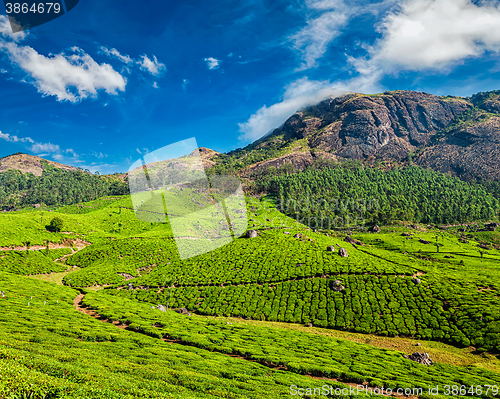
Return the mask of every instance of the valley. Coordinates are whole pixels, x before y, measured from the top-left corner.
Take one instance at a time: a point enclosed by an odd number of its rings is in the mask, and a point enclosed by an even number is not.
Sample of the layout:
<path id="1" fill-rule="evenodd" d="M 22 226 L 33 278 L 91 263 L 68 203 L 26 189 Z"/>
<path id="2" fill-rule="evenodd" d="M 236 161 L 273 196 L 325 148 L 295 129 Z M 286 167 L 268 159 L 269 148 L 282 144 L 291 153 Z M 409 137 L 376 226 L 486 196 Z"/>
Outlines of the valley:
<path id="1" fill-rule="evenodd" d="M 0 159 L 0 339 L 0 399 L 153 398 L 279 398 L 288 396 L 317 397 L 322 388 L 337 398 L 378 397 L 374 389 L 385 387 L 384 397 L 430 398 L 469 397 L 496 398 L 500 384 L 500 234 L 498 230 L 500 203 L 496 151 L 499 92 L 480 93 L 469 98 L 435 96 L 418 92 L 396 91 L 373 95 L 353 94 L 327 100 L 297 112 L 284 125 L 247 147 L 224 154 L 204 148 L 198 150 L 211 185 L 225 189 L 206 196 L 196 183 L 186 185 L 178 171 L 189 159 L 156 161 L 147 171 L 159 187 L 149 187 L 139 207 L 128 191 L 129 174 L 100 175 L 19 153 Z M 235 191 L 241 178 L 245 194 L 236 200 L 231 229 L 214 221 L 213 202 Z M 164 203 L 147 198 L 162 186 L 170 186 L 162 196 L 174 218 L 185 217 L 177 227 L 163 219 Z M 227 244 L 220 246 L 198 240 L 200 236 L 225 231 Z M 181 256 L 180 246 L 196 246 L 197 256 Z M 292 387 L 304 387 L 303 396 L 293 391 Z M 164 164 L 177 166 L 163 174 Z"/>

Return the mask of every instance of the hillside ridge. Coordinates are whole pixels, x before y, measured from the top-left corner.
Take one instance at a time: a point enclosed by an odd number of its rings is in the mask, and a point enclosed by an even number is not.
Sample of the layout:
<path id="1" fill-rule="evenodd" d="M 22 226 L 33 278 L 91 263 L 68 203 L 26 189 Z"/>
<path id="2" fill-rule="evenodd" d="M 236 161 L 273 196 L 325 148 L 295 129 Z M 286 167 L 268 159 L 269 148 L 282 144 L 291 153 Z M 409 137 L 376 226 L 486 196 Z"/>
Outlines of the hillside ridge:
<path id="1" fill-rule="evenodd" d="M 43 163 L 46 162 L 47 164 L 56 168 L 71 171 L 77 171 L 78 168 L 71 166 L 44 159 L 44 158 L 23 153 L 17 153 L 12 155 L 0 158 L 0 173 L 12 169 L 21 171 L 23 174 L 30 173 L 36 176 L 41 176 L 44 169 Z"/>

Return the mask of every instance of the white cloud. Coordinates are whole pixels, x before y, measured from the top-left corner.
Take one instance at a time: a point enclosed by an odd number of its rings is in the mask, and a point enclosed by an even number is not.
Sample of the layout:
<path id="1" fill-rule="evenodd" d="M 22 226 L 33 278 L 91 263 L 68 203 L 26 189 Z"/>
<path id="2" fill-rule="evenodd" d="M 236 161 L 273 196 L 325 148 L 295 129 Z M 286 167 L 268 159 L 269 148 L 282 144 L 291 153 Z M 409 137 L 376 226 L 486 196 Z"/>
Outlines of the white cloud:
<path id="1" fill-rule="evenodd" d="M 0 42 L 0 48 L 6 50 L 11 60 L 30 76 L 26 81 L 32 84 L 45 96 L 55 96 L 58 101 L 64 101 L 77 102 L 90 96 L 95 97 L 98 90 L 104 90 L 110 94 L 116 94 L 118 90 L 125 91 L 126 80 L 108 64 L 99 64 L 93 60 L 91 56 L 78 49 L 72 49 L 75 53 L 70 55 L 62 54 L 46 57 L 29 46 L 20 46 L 11 42 Z"/>
<path id="2" fill-rule="evenodd" d="M 21 41 L 28 35 L 28 31 L 20 31 L 16 33 L 13 33 L 11 26 L 11 24 L 7 16 L 3 15 L 0 15 L 0 34 L 5 37 L 16 42 Z"/>
<path id="3" fill-rule="evenodd" d="M 50 143 L 36 143 L 31 146 L 31 151 L 38 154 L 45 153 L 60 153 L 61 149 L 59 145 Z"/>
<path id="4" fill-rule="evenodd" d="M 283 124 L 287 118 L 300 109 L 314 104 L 332 95 L 340 95 L 343 90 L 336 89 L 331 82 L 325 81 L 311 81 L 306 78 L 302 78 L 294 82 L 287 86 L 282 101 L 269 107 L 264 106 L 251 116 L 246 122 L 239 124 L 239 129 L 241 133 L 240 139 L 246 141 L 253 141 L 263 136 L 271 130 L 276 128 Z"/>
<path id="5" fill-rule="evenodd" d="M 208 69 L 213 70 L 219 69 L 221 61 L 217 59 L 212 57 L 207 57 L 209 58 L 204 58 L 205 63 L 206 62 Z"/>
<path id="6" fill-rule="evenodd" d="M 126 64 L 129 64 L 133 62 L 133 59 L 127 55 L 124 55 L 120 54 L 118 50 L 114 48 L 110 48 L 103 46 L 101 46 L 100 51 L 105 54 L 111 58 L 113 58 L 117 59 Z"/>
<path id="7" fill-rule="evenodd" d="M 156 56 L 153 55 L 153 60 L 152 60 L 146 55 L 142 55 L 141 60 L 137 62 L 142 70 L 145 70 L 155 76 L 159 76 L 163 74 L 166 70 L 166 66 L 162 63 L 157 60 Z"/>
<path id="8" fill-rule="evenodd" d="M 20 138 L 14 135 L 11 135 L 7 133 L 2 133 L 0 130 L 0 139 L 2 139 L 9 142 L 21 142 L 25 143 L 27 142 L 34 143 L 34 140 L 31 138 L 30 137 Z"/>
<path id="9" fill-rule="evenodd" d="M 153 84 L 153 88 L 159 89 L 157 88 L 159 88 L 159 84 L 158 86 L 157 82 L 154 82 Z"/>
<path id="10" fill-rule="evenodd" d="M 77 102 L 88 97 L 96 97 L 98 90 L 104 90 L 110 94 L 115 94 L 119 91 L 125 91 L 126 80 L 108 64 L 99 64 L 89 55 L 77 47 L 71 48 L 72 54 L 61 54 L 45 56 L 39 53 L 31 47 L 18 44 L 17 42 L 25 38 L 26 34 L 12 33 L 7 17 L 0 15 L 0 48 L 9 56 L 10 60 L 28 75 L 23 81 L 34 85 L 44 96 L 55 96 L 58 101 L 66 101 Z"/>
<path id="11" fill-rule="evenodd" d="M 106 158 L 109 156 L 106 154 L 101 153 L 103 152 L 95 152 L 90 155 L 92 155 L 97 158 L 100 159 Z"/>
<path id="12" fill-rule="evenodd" d="M 323 56 L 327 49 L 329 44 L 341 33 L 341 29 L 346 25 L 353 10 L 346 6 L 342 0 L 306 0 L 306 5 L 308 10 L 307 25 L 289 38 L 294 43 L 294 47 L 301 55 L 303 63 L 299 70 L 303 70 L 317 66 L 317 60 Z"/>
<path id="13" fill-rule="evenodd" d="M 187 90 L 187 87 L 189 83 L 190 83 L 188 79 L 183 79 L 182 88 L 183 90 Z"/>
<path id="14" fill-rule="evenodd" d="M 390 13 L 383 21 L 379 29 L 383 36 L 370 50 L 370 58 L 366 60 L 354 60 L 354 64 L 361 73 L 372 73 L 381 69 L 387 72 L 392 72 L 402 69 L 411 70 L 440 69 L 446 68 L 469 57 L 477 57 L 488 51 L 496 52 L 500 50 L 500 7 L 497 2 L 485 1 L 476 4 L 469 0 L 409 0 L 404 3 L 398 11 Z"/>

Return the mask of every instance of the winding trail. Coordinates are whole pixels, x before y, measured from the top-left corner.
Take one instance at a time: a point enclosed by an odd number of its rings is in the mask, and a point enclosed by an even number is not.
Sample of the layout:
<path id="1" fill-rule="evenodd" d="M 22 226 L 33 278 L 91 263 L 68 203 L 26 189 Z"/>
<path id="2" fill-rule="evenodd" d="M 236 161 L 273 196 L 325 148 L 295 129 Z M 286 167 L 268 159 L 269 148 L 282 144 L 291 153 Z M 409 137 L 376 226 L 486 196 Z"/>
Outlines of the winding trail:
<path id="1" fill-rule="evenodd" d="M 142 334 L 144 333 L 131 328 L 126 324 L 119 321 L 112 321 L 83 305 L 83 301 L 85 294 L 81 293 L 73 299 L 75 309 L 80 312 L 103 322 L 112 324 L 118 328 L 127 330 L 136 333 Z M 253 359 L 251 356 L 247 355 L 230 354 L 208 349 L 205 350 L 218 353 L 229 357 L 257 363 L 273 370 L 289 372 L 296 374 L 288 369 L 285 365 L 277 365 L 273 363 L 265 361 Z M 336 382 L 343 384 L 354 389 L 361 385 L 365 388 L 370 388 L 374 389 L 379 387 L 369 386 L 367 382 L 360 384 L 355 383 L 351 381 L 320 376 L 316 376 L 311 374 L 303 374 L 313 379 Z M 194 347 L 199 349 L 201 349 L 191 342 L 175 339 L 162 337 L 161 340 L 168 343 Z M 403 396 L 397 395 L 394 391 L 392 395 L 382 394 L 378 396 L 393 397 L 402 398 Z M 419 396 L 404 396 L 407 399 L 419 399 Z"/>

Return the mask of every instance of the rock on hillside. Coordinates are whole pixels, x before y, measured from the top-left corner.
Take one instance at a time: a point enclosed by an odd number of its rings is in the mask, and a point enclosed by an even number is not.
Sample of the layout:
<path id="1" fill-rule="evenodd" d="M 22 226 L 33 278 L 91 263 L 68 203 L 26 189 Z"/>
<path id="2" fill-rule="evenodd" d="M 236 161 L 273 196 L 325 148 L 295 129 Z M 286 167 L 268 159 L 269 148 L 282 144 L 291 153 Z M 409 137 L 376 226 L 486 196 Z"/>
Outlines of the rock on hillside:
<path id="1" fill-rule="evenodd" d="M 17 153 L 0 159 L 0 173 L 10 169 L 20 170 L 23 173 L 31 173 L 36 176 L 41 176 L 44 169 L 43 161 L 52 166 L 56 168 L 62 169 L 70 171 L 74 171 L 78 170 L 78 168 L 43 159 L 39 157 L 21 153 Z"/>
<path id="2" fill-rule="evenodd" d="M 438 131 L 447 127 L 456 116 L 473 107 L 472 103 L 457 97 L 441 97 L 429 94 L 409 91 L 394 91 L 376 95 L 350 94 L 335 98 L 329 98 L 290 117 L 280 129 L 276 129 L 273 135 L 284 134 L 285 138 L 307 139 L 310 147 L 329 152 L 343 158 L 362 159 L 372 156 L 385 159 L 398 160 L 406 158 L 408 154 L 427 144 Z"/>
<path id="3" fill-rule="evenodd" d="M 500 180 L 500 116 L 478 112 L 470 123 L 460 125 L 449 132 L 434 145 L 424 149 L 420 155 L 415 161 L 418 165 L 461 177 L 467 180 L 480 178 L 481 179 Z M 500 100 L 498 104 L 500 108 Z"/>

